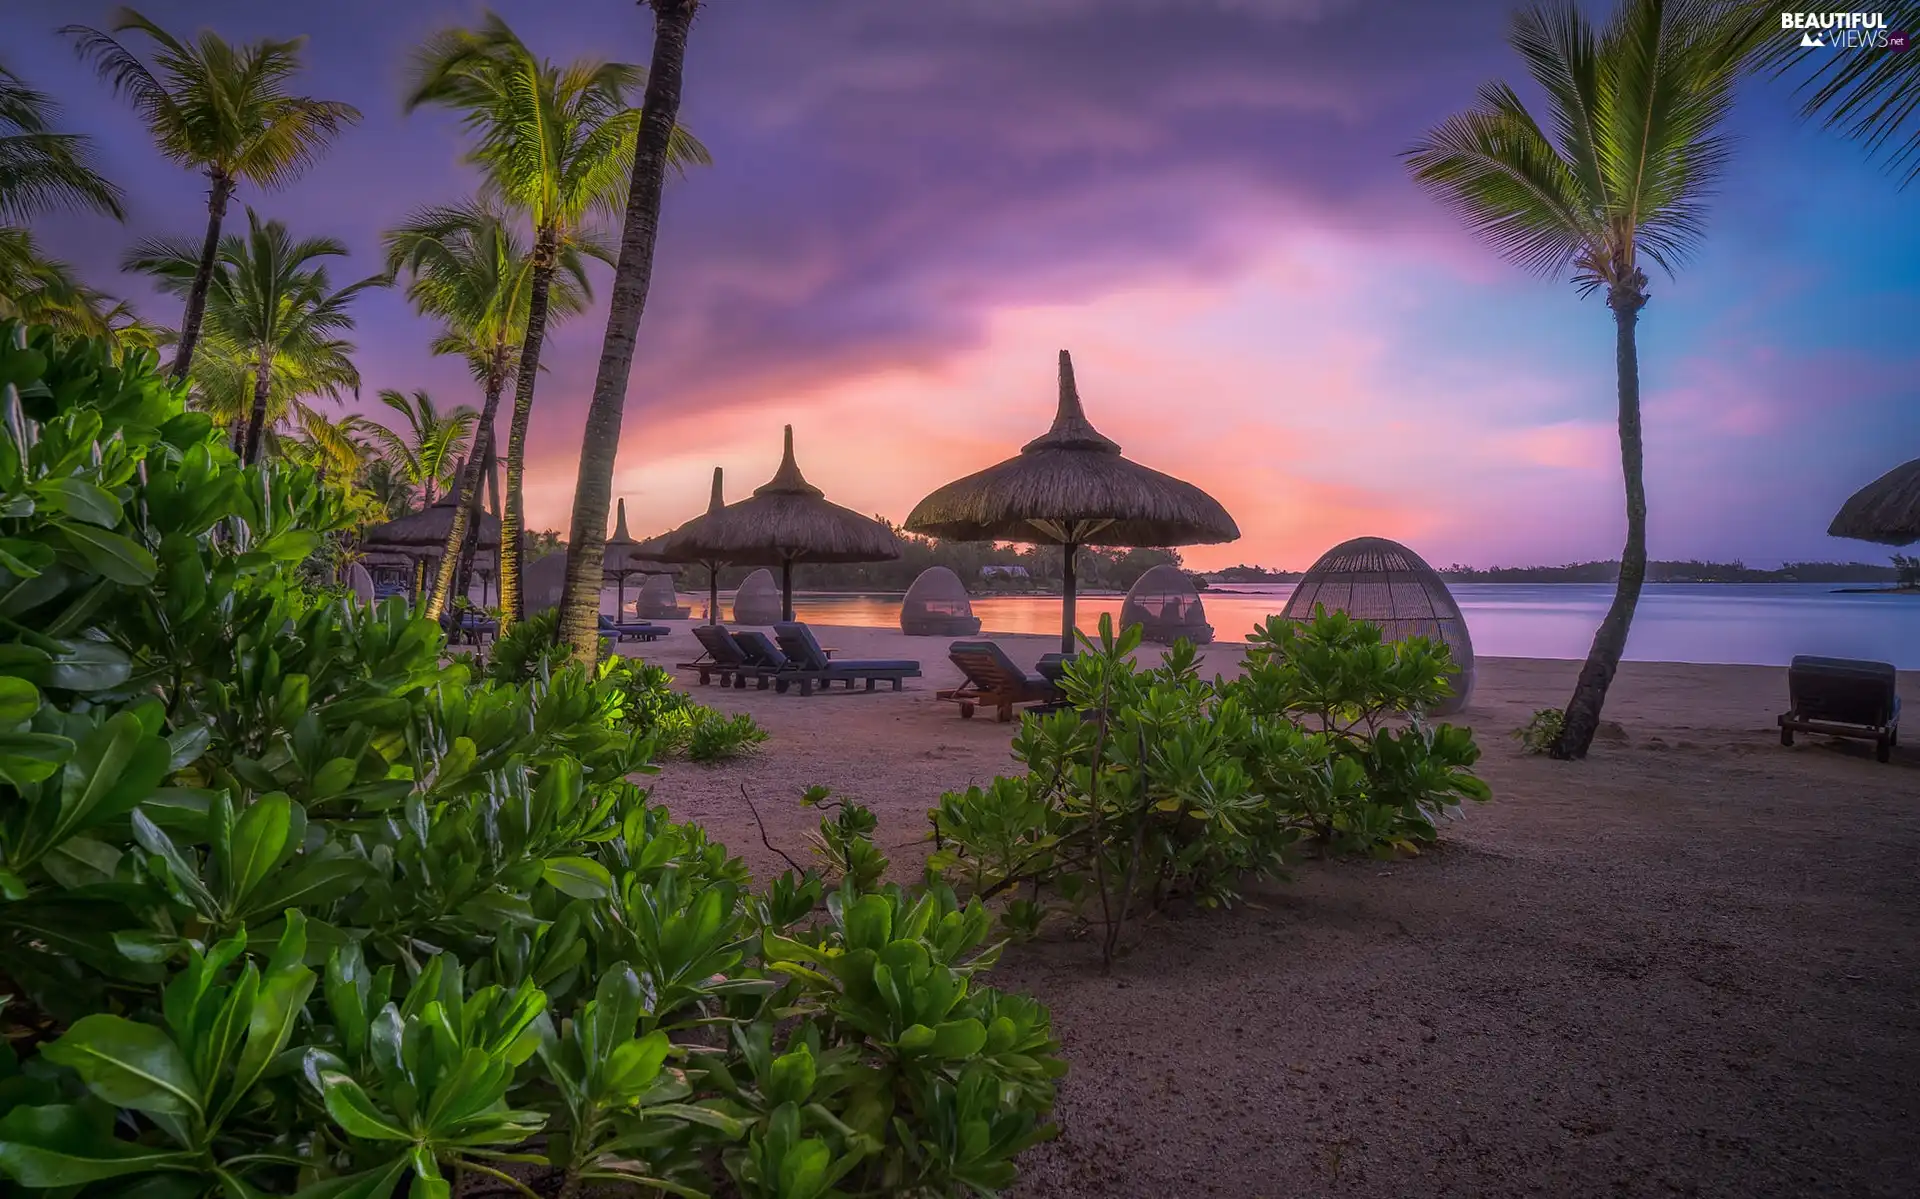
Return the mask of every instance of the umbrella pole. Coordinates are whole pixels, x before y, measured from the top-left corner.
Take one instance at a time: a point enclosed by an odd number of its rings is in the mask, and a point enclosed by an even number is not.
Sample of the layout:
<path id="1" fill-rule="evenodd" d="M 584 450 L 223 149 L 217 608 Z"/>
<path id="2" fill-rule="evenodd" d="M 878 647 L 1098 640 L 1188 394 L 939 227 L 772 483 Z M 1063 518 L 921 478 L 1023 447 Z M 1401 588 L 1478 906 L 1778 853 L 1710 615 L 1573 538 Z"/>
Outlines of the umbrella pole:
<path id="1" fill-rule="evenodd" d="M 783 620 L 788 623 L 794 622 L 794 611 L 792 595 L 792 559 L 789 557 L 782 560 Z"/>
<path id="2" fill-rule="evenodd" d="M 720 624 L 718 602 L 717 563 L 708 562 L 710 590 L 710 601 L 708 613 L 708 623 L 716 626 Z"/>
<path id="3" fill-rule="evenodd" d="M 1068 654 L 1074 652 L 1076 621 L 1076 601 L 1075 558 L 1077 546 L 1069 541 L 1063 545 L 1063 624 L 1061 652 Z"/>
<path id="4" fill-rule="evenodd" d="M 621 572 L 617 577 L 617 591 L 616 610 L 614 617 L 616 624 L 624 619 L 624 587 L 625 573 Z"/>

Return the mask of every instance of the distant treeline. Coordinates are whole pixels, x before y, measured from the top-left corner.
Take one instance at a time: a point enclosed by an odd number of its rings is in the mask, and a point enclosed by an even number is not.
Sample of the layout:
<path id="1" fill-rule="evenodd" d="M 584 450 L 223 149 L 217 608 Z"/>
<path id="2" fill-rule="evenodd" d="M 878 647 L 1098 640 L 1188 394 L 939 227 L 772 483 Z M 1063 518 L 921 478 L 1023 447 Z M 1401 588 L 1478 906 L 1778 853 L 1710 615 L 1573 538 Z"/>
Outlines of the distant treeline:
<path id="1" fill-rule="evenodd" d="M 1855 562 L 1789 562 L 1776 569 L 1747 568 L 1742 562 L 1722 563 L 1691 561 L 1651 561 L 1648 565 L 1648 581 L 1659 583 L 1892 583 L 1900 577 L 1895 566 Z M 1440 574 L 1450 579 L 1472 582 L 1555 583 L 1610 583 L 1619 578 L 1618 560 L 1547 566 L 1475 568 L 1457 564 L 1439 569 Z"/>
<path id="2" fill-rule="evenodd" d="M 1059 593 L 1062 583 L 1062 551 L 1056 546 L 998 548 L 992 543 L 956 542 L 908 534 L 894 528 L 904 551 L 898 560 L 871 563 L 827 564 L 799 561 L 794 570 L 795 590 L 858 592 L 903 592 L 928 567 L 943 566 L 955 571 L 971 594 Z M 1178 550 L 1085 548 L 1076 557 L 1076 581 L 1079 589 L 1125 591 L 1148 569 L 1161 564 L 1181 565 Z M 681 569 L 679 587 L 688 592 L 704 591 L 708 585 L 706 568 L 696 565 Z M 726 566 L 719 571 L 721 588 L 732 588 L 755 568 Z M 983 575 L 986 568 L 1020 568 L 995 570 Z"/>

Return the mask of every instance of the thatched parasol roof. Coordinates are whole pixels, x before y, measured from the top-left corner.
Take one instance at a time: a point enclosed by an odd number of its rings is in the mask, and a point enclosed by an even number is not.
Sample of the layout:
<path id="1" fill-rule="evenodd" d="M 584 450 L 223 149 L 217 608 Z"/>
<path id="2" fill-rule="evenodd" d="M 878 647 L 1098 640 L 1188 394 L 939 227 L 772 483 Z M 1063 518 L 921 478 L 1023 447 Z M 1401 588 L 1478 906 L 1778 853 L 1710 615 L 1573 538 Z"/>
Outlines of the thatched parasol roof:
<path id="1" fill-rule="evenodd" d="M 651 561 L 700 564 L 708 568 L 710 594 L 708 612 L 709 623 L 719 623 L 719 609 L 717 601 L 718 569 L 723 560 L 709 555 L 675 556 L 668 543 L 676 538 L 682 538 L 690 547 L 699 545 L 697 526 L 715 516 L 725 507 L 723 499 L 723 468 L 715 466 L 713 475 L 708 511 L 675 529 L 640 542 L 635 552 L 643 554 Z"/>
<path id="2" fill-rule="evenodd" d="M 1920 539 L 1920 458 L 1893 469 L 1851 496 L 1841 508 L 1829 527 L 1828 535 L 1902 547 Z"/>
<path id="3" fill-rule="evenodd" d="M 603 570 L 609 577 L 651 573 L 671 573 L 671 568 L 659 564 L 650 551 L 662 539 L 654 538 L 642 543 L 632 538 L 628 529 L 624 499 L 617 501 L 617 515 L 615 532 L 604 543 Z"/>
<path id="4" fill-rule="evenodd" d="M 904 525 L 912 532 L 965 541 L 1008 541 L 1045 544 L 1119 546 L 1169 546 L 1229 542 L 1241 536 L 1236 524 L 1221 505 L 1198 487 L 1123 458 L 1118 445 L 1095 430 L 1083 412 L 1068 351 L 1059 355 L 1059 407 L 1050 431 L 1023 446 L 1020 455 L 945 485 L 920 501 Z"/>
<path id="5" fill-rule="evenodd" d="M 1026 444 L 1019 455 L 942 487 L 920 501 L 904 525 L 911 532 L 964 541 L 1010 541 L 1064 546 L 1062 650 L 1073 650 L 1075 598 L 1074 555 L 1079 546 L 1169 546 L 1237 541 L 1240 530 L 1224 508 L 1201 488 L 1124 459 L 1117 444 L 1096 431 L 1083 412 L 1068 351 L 1059 354 L 1059 400 L 1054 424 L 1046 434 Z"/>
<path id="6" fill-rule="evenodd" d="M 883 523 L 825 500 L 823 493 L 804 479 L 794 458 L 792 426 L 785 427 L 784 456 L 776 475 L 747 498 L 704 515 L 666 535 L 664 559 L 671 561 L 699 561 L 714 559 L 741 565 L 775 565 L 800 559 L 824 562 L 867 562 L 899 558 L 899 542 Z"/>
<path id="7" fill-rule="evenodd" d="M 458 496 L 450 492 L 422 511 L 368 529 L 362 539 L 366 547 L 419 552 L 443 550 L 458 506 Z M 497 550 L 500 542 L 500 521 L 484 511 L 480 514 L 478 548 L 483 551 Z"/>
<path id="8" fill-rule="evenodd" d="M 710 511 L 666 535 L 658 556 L 663 560 L 781 566 L 785 614 L 791 619 L 791 568 L 794 561 L 863 562 L 898 559 L 900 552 L 898 540 L 883 523 L 827 501 L 821 491 L 804 480 L 795 460 L 791 425 L 785 427 L 783 460 L 774 477 L 746 499 Z M 714 500 L 719 501 L 720 476 L 716 469 Z"/>

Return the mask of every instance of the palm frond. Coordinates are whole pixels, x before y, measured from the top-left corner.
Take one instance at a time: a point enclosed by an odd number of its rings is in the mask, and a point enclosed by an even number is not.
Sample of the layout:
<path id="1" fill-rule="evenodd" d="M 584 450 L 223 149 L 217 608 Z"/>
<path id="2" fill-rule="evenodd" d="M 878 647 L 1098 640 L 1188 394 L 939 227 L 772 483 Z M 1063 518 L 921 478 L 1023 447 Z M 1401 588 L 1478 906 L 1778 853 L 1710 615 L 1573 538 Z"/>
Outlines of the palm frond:
<path id="1" fill-rule="evenodd" d="M 1832 11 L 1834 5 L 1803 0 L 1786 0 L 1776 8 L 1769 5 L 1756 35 L 1758 65 L 1776 76 L 1792 80 L 1802 101 L 1802 115 L 1861 143 L 1871 158 L 1884 157 L 1884 166 L 1900 179 L 1902 188 L 1920 180 L 1920 52 L 1891 53 L 1883 49 L 1835 50 L 1816 55 L 1802 51 L 1793 35 L 1782 36 L 1774 12 L 1804 13 Z M 1884 16 L 1888 30 L 1920 35 L 1920 0 L 1882 0 L 1873 7 Z"/>
<path id="2" fill-rule="evenodd" d="M 123 220 L 122 190 L 102 177 L 94 167 L 90 139 L 80 135 L 56 132 L 52 127 L 57 106 L 49 96 L 29 86 L 5 67 L 0 65 L 0 223 L 23 223 L 38 213 L 69 207 L 89 208 Z"/>

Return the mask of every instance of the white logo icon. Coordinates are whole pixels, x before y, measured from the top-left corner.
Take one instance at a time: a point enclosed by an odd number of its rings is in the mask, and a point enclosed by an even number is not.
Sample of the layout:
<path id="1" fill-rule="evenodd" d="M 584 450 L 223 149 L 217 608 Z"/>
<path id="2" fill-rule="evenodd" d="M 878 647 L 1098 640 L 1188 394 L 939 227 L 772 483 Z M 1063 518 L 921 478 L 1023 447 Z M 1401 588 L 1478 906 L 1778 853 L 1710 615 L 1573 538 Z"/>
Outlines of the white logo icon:
<path id="1" fill-rule="evenodd" d="M 1826 43 L 1824 39 L 1824 33 L 1805 32 L 1800 43 L 1801 48 L 1826 48 Z"/>

